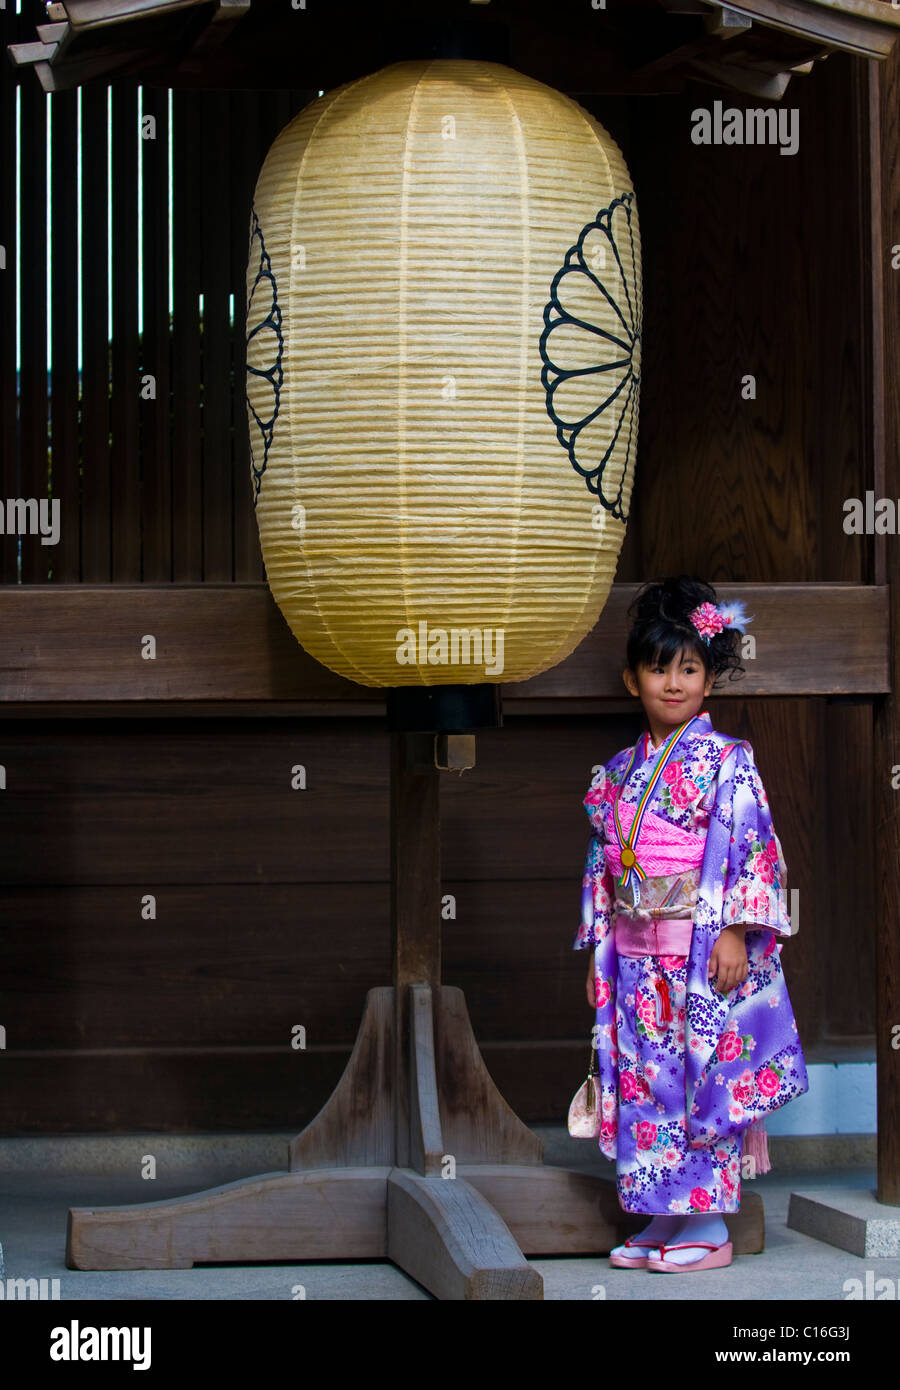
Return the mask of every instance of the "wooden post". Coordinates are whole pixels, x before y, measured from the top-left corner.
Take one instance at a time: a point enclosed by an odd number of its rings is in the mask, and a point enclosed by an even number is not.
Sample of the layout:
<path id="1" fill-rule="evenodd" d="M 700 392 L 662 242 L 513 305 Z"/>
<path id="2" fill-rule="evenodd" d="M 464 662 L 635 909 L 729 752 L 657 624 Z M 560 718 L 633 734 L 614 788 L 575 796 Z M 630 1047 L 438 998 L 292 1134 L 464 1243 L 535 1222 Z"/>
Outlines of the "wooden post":
<path id="1" fill-rule="evenodd" d="M 900 536 L 877 537 L 876 580 L 889 585 L 891 693 L 876 699 L 874 765 L 876 906 L 877 1200 L 900 1206 L 900 1046 L 900 964 L 900 791 L 894 771 L 900 761 Z M 872 349 L 876 495 L 900 499 L 900 270 L 891 269 L 892 249 L 900 240 L 900 169 L 896 160 L 900 144 L 900 48 L 896 47 L 884 64 L 870 60 L 870 131 L 872 207 Z"/>
<path id="2" fill-rule="evenodd" d="M 434 761 L 435 734 L 429 731 L 390 733 L 391 751 L 391 906 L 393 930 L 393 979 L 396 1035 L 395 1078 L 396 1165 L 420 1169 L 410 1150 L 409 1099 L 410 1036 L 408 1010 L 408 986 L 419 984 L 439 987 L 441 966 L 440 935 L 440 823 L 439 770 Z"/>

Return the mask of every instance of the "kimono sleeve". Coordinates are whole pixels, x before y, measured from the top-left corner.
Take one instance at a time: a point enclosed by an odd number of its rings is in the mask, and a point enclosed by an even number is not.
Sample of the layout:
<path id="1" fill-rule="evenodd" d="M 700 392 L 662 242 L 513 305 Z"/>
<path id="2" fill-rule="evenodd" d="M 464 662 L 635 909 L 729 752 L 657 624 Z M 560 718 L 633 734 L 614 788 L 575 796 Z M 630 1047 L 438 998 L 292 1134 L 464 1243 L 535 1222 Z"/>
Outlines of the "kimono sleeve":
<path id="1" fill-rule="evenodd" d="M 725 860 L 722 902 L 722 927 L 741 923 L 749 927 L 766 928 L 788 937 L 792 930 L 787 911 L 786 867 L 780 842 L 774 831 L 768 801 L 751 746 L 741 741 L 723 760 L 719 775 L 715 814 L 723 826 L 730 825 L 730 843 Z"/>
<path id="2" fill-rule="evenodd" d="M 582 900 L 581 923 L 574 942 L 574 950 L 595 946 L 610 930 L 614 900 L 614 886 L 611 872 L 606 863 L 602 841 L 596 834 L 591 837 L 588 848 L 582 885 Z"/>

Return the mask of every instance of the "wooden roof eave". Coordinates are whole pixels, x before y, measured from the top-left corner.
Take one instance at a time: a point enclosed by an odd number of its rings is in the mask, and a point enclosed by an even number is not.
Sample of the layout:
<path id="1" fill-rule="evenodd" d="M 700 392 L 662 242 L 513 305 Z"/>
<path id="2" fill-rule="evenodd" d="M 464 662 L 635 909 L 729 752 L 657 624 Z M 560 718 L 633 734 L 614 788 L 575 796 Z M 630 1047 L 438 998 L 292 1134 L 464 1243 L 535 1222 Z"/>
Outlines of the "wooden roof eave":
<path id="1" fill-rule="evenodd" d="M 627 91 L 671 90 L 673 81 L 695 78 L 778 101 L 794 73 L 809 72 L 815 62 L 838 50 L 881 61 L 890 53 L 900 31 L 900 10 L 883 0 L 667 0 L 641 0 L 641 24 L 649 45 L 660 36 L 652 17 L 686 16 L 684 42 L 638 66 L 622 69 Z M 37 41 L 8 45 L 8 54 L 15 64 L 32 64 L 45 90 L 63 90 L 100 77 L 136 75 L 147 81 L 171 85 L 202 85 L 205 75 L 223 80 L 213 53 L 251 7 L 252 0 L 57 0 L 48 6 L 48 17 L 57 23 L 39 26 Z M 229 45 L 224 70 L 225 85 L 233 85 L 242 76 L 241 55 Z M 527 23 L 528 12 L 515 11 Z"/>
<path id="2" fill-rule="evenodd" d="M 650 68 L 678 67 L 696 78 L 772 100 L 780 100 L 793 74 L 809 74 L 815 63 L 840 50 L 870 59 L 885 60 L 900 34 L 900 11 L 879 0 L 736 0 L 721 4 L 720 0 L 658 0 L 670 14 L 701 16 L 709 42 L 706 46 L 696 40 L 682 51 L 656 59 Z M 765 31 L 774 56 L 742 55 L 740 40 L 750 33 L 758 36 Z M 777 37 L 784 34 L 793 51 L 777 53 Z M 795 44 L 809 44 L 808 50 L 799 56 Z"/>
<path id="3" fill-rule="evenodd" d="M 48 17 L 57 22 L 37 26 L 38 41 L 7 45 L 9 59 L 17 65 L 33 64 L 42 86 L 48 92 L 71 89 L 95 78 L 149 70 L 160 67 L 160 51 L 136 45 L 127 33 L 135 21 L 152 17 L 164 17 L 177 12 L 193 12 L 209 6 L 210 0 L 57 0 L 48 9 Z M 194 65 L 221 43 L 250 8 L 251 0 L 214 0 L 215 6 L 208 21 L 180 57 Z M 108 29 L 110 43 L 103 49 L 94 44 L 88 53 L 84 52 L 84 39 Z"/>
<path id="4" fill-rule="evenodd" d="M 726 4 L 710 3 L 704 7 L 713 10 L 726 10 L 731 14 L 773 30 L 868 58 L 883 59 L 888 56 L 900 32 L 900 9 L 895 9 L 884 0 L 735 0 Z"/>

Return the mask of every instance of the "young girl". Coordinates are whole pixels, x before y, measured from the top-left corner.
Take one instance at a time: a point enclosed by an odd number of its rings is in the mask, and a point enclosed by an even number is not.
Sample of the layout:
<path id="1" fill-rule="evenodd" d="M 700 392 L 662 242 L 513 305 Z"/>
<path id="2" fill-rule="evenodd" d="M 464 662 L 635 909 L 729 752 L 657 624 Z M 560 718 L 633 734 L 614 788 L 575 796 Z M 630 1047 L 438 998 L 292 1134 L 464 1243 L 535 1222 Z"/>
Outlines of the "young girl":
<path id="1" fill-rule="evenodd" d="M 714 730 L 704 704 L 721 672 L 741 670 L 738 642 L 747 622 L 740 604 L 718 606 L 713 588 L 686 576 L 643 586 L 633 605 L 624 682 L 646 711 L 648 730 L 596 772 L 584 803 L 593 827 L 583 882 L 582 921 L 574 948 L 593 948 L 587 996 L 596 1013 L 602 1153 L 616 1162 L 618 1197 L 623 1210 L 652 1217 L 645 1229 L 610 1252 L 611 1266 L 684 1273 L 728 1265 L 733 1253 L 722 1214 L 739 1211 L 741 1169 L 748 1178 L 769 1170 L 763 1116 L 809 1090 L 806 1068 L 780 962 L 781 942 L 791 931 L 785 900 L 785 866 L 751 745 Z"/>

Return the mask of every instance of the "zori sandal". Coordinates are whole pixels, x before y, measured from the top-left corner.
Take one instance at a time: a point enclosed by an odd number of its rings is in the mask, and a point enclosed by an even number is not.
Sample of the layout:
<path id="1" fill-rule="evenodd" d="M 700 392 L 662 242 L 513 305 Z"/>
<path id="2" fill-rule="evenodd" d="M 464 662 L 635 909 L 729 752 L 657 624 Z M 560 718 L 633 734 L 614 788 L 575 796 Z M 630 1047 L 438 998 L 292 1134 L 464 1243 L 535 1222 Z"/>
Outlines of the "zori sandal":
<path id="1" fill-rule="evenodd" d="M 643 1269 L 648 1266 L 649 1256 L 630 1256 L 611 1253 L 609 1259 L 611 1267 Z M 653 1242 L 649 1240 L 639 1240 L 629 1237 L 623 1243 L 625 1247 L 642 1247 L 656 1250 L 661 1248 L 658 1242 Z"/>
<path id="2" fill-rule="evenodd" d="M 732 1261 L 733 1247 L 731 1241 L 727 1241 L 719 1247 L 708 1242 L 698 1241 L 659 1246 L 660 1252 L 659 1257 L 648 1257 L 646 1263 L 647 1270 L 659 1272 L 686 1273 L 729 1266 Z M 690 1249 L 691 1248 L 706 1248 L 711 1252 L 699 1260 L 683 1264 L 670 1262 L 666 1258 L 666 1252 L 672 1250 Z"/>

